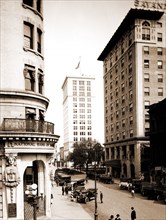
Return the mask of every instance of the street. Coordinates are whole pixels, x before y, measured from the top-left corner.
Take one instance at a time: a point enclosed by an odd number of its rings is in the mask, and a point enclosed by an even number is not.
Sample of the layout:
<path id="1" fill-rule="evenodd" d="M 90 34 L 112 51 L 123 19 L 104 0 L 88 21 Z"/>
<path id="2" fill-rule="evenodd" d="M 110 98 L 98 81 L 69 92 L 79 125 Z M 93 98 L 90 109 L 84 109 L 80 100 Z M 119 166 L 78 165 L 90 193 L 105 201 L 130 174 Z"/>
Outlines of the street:
<path id="1" fill-rule="evenodd" d="M 166 205 L 160 202 L 149 200 L 145 197 L 141 196 L 141 194 L 135 194 L 135 198 L 132 198 L 130 194 L 127 190 L 119 190 L 119 188 L 118 184 L 105 184 L 97 182 L 98 193 L 98 195 L 101 190 L 103 193 L 103 203 L 100 203 L 99 197 L 99 195 L 97 200 L 98 208 L 98 220 L 108 220 L 108 218 L 112 213 L 115 217 L 117 215 L 115 214 L 120 214 L 121 220 L 130 220 L 131 207 L 133 206 L 135 209 L 137 213 L 137 220 L 165 220 L 166 218 Z M 82 206 L 93 218 L 94 208 L 94 201 L 91 201 L 86 204 L 82 204 Z M 94 187 L 94 181 L 91 180 L 90 179 L 86 185 L 86 188 L 90 188 Z"/>
<path id="2" fill-rule="evenodd" d="M 135 198 L 132 198 L 130 194 L 127 190 L 120 190 L 117 182 L 113 184 L 105 184 L 97 182 L 98 195 L 101 190 L 103 194 L 103 203 L 100 203 L 99 196 L 98 196 L 97 200 L 98 220 L 108 220 L 109 216 L 112 215 L 116 216 L 116 214 L 120 214 L 121 220 L 130 220 L 131 207 L 133 206 L 137 213 L 137 220 L 166 220 L 166 205 L 163 203 L 157 201 L 149 200 L 145 197 L 141 196 L 141 194 L 135 194 Z M 51 211 L 52 209 L 52 216 L 51 220 L 58 220 L 62 219 L 67 220 L 90 220 L 94 219 L 95 201 L 93 200 L 84 204 L 71 201 L 70 194 L 62 196 L 62 187 L 54 185 L 52 191 L 54 197 L 52 206 Z M 86 189 L 90 188 L 94 188 L 94 180 L 88 180 L 88 183 L 84 184 Z"/>

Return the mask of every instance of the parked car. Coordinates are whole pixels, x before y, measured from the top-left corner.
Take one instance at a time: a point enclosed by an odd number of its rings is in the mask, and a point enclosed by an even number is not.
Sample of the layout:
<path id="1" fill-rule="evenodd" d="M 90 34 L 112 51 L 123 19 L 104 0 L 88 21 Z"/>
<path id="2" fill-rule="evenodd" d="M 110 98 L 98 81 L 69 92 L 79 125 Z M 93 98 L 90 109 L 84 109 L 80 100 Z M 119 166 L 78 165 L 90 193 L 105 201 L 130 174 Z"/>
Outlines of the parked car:
<path id="1" fill-rule="evenodd" d="M 132 187 L 130 188 L 134 187 L 134 190 L 137 194 L 137 192 L 140 193 L 141 193 L 142 181 L 143 180 L 137 179 L 132 179 L 131 184 L 129 187 Z"/>
<path id="2" fill-rule="evenodd" d="M 98 178 L 100 182 L 102 182 L 108 184 L 113 183 L 112 177 L 110 175 L 104 174 L 99 175 L 99 178 Z"/>
<path id="3" fill-rule="evenodd" d="M 77 196 L 77 202 L 81 203 L 85 203 L 95 199 L 95 192 L 96 192 L 94 188 L 90 188 L 85 190 L 84 190 L 80 192 Z"/>
<path id="4" fill-rule="evenodd" d="M 127 189 L 128 190 L 131 183 L 131 178 L 122 178 L 120 179 L 119 188 L 122 189 Z"/>

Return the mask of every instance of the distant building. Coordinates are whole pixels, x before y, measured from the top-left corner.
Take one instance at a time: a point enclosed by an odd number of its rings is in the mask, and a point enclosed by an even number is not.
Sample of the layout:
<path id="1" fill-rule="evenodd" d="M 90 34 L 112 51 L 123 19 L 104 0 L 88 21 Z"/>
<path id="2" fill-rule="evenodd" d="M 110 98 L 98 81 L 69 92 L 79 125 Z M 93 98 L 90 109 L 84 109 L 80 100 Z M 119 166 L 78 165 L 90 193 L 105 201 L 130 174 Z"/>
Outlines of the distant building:
<path id="1" fill-rule="evenodd" d="M 154 103 L 160 101 L 166 97 L 166 12 L 165 3 L 162 1 L 135 1 L 136 8 L 130 9 L 128 13 L 108 43 L 97 60 L 103 61 L 103 65 L 104 73 L 103 77 L 104 81 L 104 101 L 105 144 L 105 155 L 107 167 L 107 171 L 112 173 L 115 176 L 140 177 L 141 172 L 147 172 L 147 163 L 143 159 L 143 153 L 149 145 L 149 139 L 148 135 L 149 129 L 149 106 Z"/>
<path id="2" fill-rule="evenodd" d="M 94 85 L 95 79 L 94 77 L 82 76 L 67 76 L 64 81 L 62 86 L 63 94 L 63 118 L 64 140 L 64 158 L 65 160 L 69 153 L 73 151 L 73 144 L 76 142 L 80 142 L 86 140 L 94 140 L 94 119 L 93 115 L 94 111 L 94 96 L 95 98 L 94 89 Z"/>
<path id="3" fill-rule="evenodd" d="M 0 219 L 33 219 L 33 207 L 27 203 L 27 198 L 25 194 L 30 185 L 34 183 L 38 185 L 37 192 L 37 196 L 44 196 L 38 200 L 38 215 L 45 215 L 49 218 L 51 215 L 50 203 L 52 175 L 53 171 L 52 164 L 55 151 L 55 145 L 60 136 L 54 134 L 54 125 L 50 122 L 45 121 L 45 114 L 48 107 L 49 101 L 44 95 L 45 80 L 43 46 L 43 0 L 22 0 L 18 1 L 0 1 L 0 23 L 1 35 L 0 52 L 1 56 L 0 63 Z"/>

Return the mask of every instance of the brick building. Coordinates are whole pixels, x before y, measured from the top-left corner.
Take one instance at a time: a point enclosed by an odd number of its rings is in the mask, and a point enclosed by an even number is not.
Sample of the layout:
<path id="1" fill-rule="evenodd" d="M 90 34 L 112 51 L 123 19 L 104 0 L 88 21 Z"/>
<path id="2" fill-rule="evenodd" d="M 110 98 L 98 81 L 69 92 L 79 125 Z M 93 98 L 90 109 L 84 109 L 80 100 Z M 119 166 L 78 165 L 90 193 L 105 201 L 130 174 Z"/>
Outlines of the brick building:
<path id="1" fill-rule="evenodd" d="M 107 169 L 107 171 L 118 177 L 122 175 L 129 177 L 140 177 L 141 173 L 147 171 L 147 165 L 144 159 L 144 153 L 149 146 L 149 138 L 148 134 L 150 125 L 149 120 L 149 106 L 154 103 L 160 101 L 166 97 L 166 9 L 164 1 L 145 1 L 136 1 L 136 7 L 130 9 L 128 13 L 108 43 L 100 55 L 98 60 L 103 62 L 104 96 L 104 115 L 105 131 L 105 154 Z"/>

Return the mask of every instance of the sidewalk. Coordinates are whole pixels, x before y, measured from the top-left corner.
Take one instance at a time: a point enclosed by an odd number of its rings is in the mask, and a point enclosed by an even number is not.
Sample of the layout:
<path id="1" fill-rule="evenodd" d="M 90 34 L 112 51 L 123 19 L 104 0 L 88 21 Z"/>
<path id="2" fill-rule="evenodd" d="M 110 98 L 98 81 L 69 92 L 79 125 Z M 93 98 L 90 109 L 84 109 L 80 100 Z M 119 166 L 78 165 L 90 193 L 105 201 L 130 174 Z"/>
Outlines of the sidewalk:
<path id="1" fill-rule="evenodd" d="M 36 219 L 41 220 L 80 220 L 92 220 L 93 218 L 82 208 L 81 204 L 80 204 L 76 202 L 72 202 L 69 195 L 62 195 L 61 189 L 60 185 L 58 188 L 55 184 L 52 191 L 54 197 L 52 207 L 51 206 L 52 215 L 51 219 L 46 218 L 45 216 L 39 217 Z"/>

